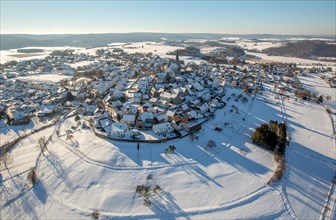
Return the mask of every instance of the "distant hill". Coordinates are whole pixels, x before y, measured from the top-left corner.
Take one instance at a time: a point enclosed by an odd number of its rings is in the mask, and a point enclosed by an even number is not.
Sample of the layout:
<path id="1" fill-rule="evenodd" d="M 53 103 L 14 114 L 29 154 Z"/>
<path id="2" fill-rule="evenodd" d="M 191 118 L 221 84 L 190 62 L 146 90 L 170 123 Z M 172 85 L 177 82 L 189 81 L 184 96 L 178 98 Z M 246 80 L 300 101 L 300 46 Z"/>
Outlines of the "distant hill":
<path id="1" fill-rule="evenodd" d="M 288 56 L 304 58 L 308 58 L 310 59 L 316 57 L 336 57 L 336 44 L 329 44 L 323 41 L 297 41 L 299 42 L 292 43 L 290 42 L 285 45 L 281 47 L 273 48 L 268 48 L 262 51 L 263 52 L 268 54 L 269 55 L 284 56 Z"/>
<path id="2" fill-rule="evenodd" d="M 110 34 L 84 34 L 62 35 L 31 35 L 21 34 L 5 35 L 1 35 L 0 44 L 0 50 L 14 49 L 23 47 L 40 46 L 63 46 L 86 47 L 94 47 L 105 46 L 110 43 L 121 42 L 131 42 L 154 41 L 162 41 L 162 37 L 163 38 L 179 41 L 195 38 L 215 39 L 219 39 L 223 35 L 215 34 L 180 34 L 158 33 L 114 33 Z"/>
<path id="3" fill-rule="evenodd" d="M 1 35 L 0 42 L 0 49 L 3 50 L 20 48 L 24 47 L 43 46 L 63 46 L 63 44 L 62 43 L 51 40 L 39 40 L 27 38 L 22 37 L 18 36 Z"/>
<path id="4" fill-rule="evenodd" d="M 188 39 L 197 39 L 220 40 L 221 38 L 230 37 L 253 38 L 276 38 L 281 39 L 293 37 L 310 38 L 315 37 L 332 38 L 335 36 L 319 36 L 297 35 L 283 35 L 261 34 L 242 35 L 236 34 L 222 34 L 200 33 L 153 33 L 139 32 L 135 33 L 117 33 L 95 34 L 63 34 L 39 35 L 17 34 L 0 34 L 0 50 L 15 49 L 24 47 L 41 46 L 63 46 L 86 47 L 94 47 L 105 46 L 110 43 L 123 42 L 159 41 L 163 41 L 163 39 L 174 41 L 184 41 Z"/>

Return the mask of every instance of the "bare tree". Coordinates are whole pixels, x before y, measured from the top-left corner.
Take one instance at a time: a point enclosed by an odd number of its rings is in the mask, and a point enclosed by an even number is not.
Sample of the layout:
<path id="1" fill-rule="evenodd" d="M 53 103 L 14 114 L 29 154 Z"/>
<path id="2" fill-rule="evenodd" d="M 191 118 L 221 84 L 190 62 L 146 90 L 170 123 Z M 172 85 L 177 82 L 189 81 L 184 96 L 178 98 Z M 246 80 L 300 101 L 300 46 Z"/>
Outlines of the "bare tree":
<path id="1" fill-rule="evenodd" d="M 68 133 L 66 138 L 68 141 L 68 139 L 72 140 L 73 136 L 73 135 L 69 133 L 69 135 Z"/>
<path id="2" fill-rule="evenodd" d="M 160 186 L 156 184 L 156 185 L 152 187 L 143 185 L 138 185 L 136 188 L 136 194 L 138 194 L 138 197 L 143 197 L 144 199 L 143 205 L 147 207 L 149 207 L 151 204 L 150 197 L 156 196 L 154 195 L 157 194 L 162 190 Z"/>
<path id="3" fill-rule="evenodd" d="M 169 153 L 174 153 L 176 149 L 175 145 L 170 145 L 164 150 L 166 151 L 164 151 L 166 155 Z"/>
<path id="4" fill-rule="evenodd" d="M 3 153 L 0 157 L 0 167 L 1 169 L 6 168 L 7 168 L 8 164 L 12 162 L 12 158 L 11 158 L 10 154 L 6 153 Z"/>
<path id="5" fill-rule="evenodd" d="M 195 136 L 192 132 L 191 134 L 190 132 L 189 137 L 191 140 L 193 142 L 195 138 Z"/>
<path id="6" fill-rule="evenodd" d="M 31 168 L 31 169 L 28 174 L 27 179 L 29 183 L 33 186 L 34 186 L 37 181 L 37 177 L 35 168 Z"/>
<path id="7" fill-rule="evenodd" d="M 156 194 L 161 191 L 161 187 L 157 184 L 156 184 L 153 189 L 154 193 L 156 193 Z"/>
<path id="8" fill-rule="evenodd" d="M 44 157 L 44 152 L 46 147 L 46 143 L 47 143 L 45 136 L 43 136 L 39 138 L 37 142 L 38 144 L 37 146 L 40 150 Z"/>
<path id="9" fill-rule="evenodd" d="M 206 149 L 213 149 L 211 148 L 216 147 L 216 144 L 214 140 L 209 140 L 206 146 Z"/>
<path id="10" fill-rule="evenodd" d="M 92 219 L 98 220 L 100 217 L 100 212 L 98 210 L 94 210 L 91 215 Z"/>

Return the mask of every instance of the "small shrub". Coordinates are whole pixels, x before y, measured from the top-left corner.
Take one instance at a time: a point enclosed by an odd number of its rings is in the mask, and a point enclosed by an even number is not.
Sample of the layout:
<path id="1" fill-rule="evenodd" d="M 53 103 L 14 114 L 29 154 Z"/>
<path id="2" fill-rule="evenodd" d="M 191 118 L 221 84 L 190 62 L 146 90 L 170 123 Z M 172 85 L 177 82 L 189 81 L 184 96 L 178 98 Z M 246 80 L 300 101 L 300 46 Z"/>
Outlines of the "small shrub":
<path id="1" fill-rule="evenodd" d="M 317 100 L 317 103 L 323 103 L 323 96 L 320 95 Z"/>
<path id="2" fill-rule="evenodd" d="M 154 193 L 156 193 L 157 194 L 160 190 L 161 192 L 161 187 L 160 186 L 156 184 L 153 189 Z"/>
<path id="3" fill-rule="evenodd" d="M 70 141 L 73 137 L 73 135 L 71 134 L 67 134 L 66 140 L 70 139 Z"/>
<path id="4" fill-rule="evenodd" d="M 150 186 L 140 185 L 139 184 L 136 188 L 136 192 L 138 195 L 138 197 L 144 197 L 144 200 L 143 205 L 147 207 L 149 207 L 151 204 L 150 197 L 155 196 L 155 194 L 157 194 L 161 191 L 161 187 L 160 186 L 156 184 L 155 186 L 151 188 Z"/>
<path id="5" fill-rule="evenodd" d="M 33 186 L 37 183 L 37 177 L 35 168 L 31 168 L 31 169 L 28 174 L 27 179 L 29 183 Z"/>
<path id="6" fill-rule="evenodd" d="M 136 188 L 136 193 L 140 196 L 148 197 L 150 194 L 150 187 L 148 186 L 142 185 L 138 185 Z"/>
<path id="7" fill-rule="evenodd" d="M 282 154 L 280 152 L 276 152 L 274 156 L 274 160 L 277 162 L 279 162 L 282 158 Z"/>
<path id="8" fill-rule="evenodd" d="M 206 149 L 210 148 L 211 149 L 217 146 L 216 145 L 216 144 L 214 140 L 209 140 L 206 146 Z"/>
<path id="9" fill-rule="evenodd" d="M 144 206 L 149 207 L 151 204 L 151 200 L 150 202 L 149 198 L 145 198 L 143 204 Z"/>
<path id="10" fill-rule="evenodd" d="M 268 184 L 272 184 L 276 182 L 277 181 L 281 180 L 283 174 L 286 168 L 285 160 L 282 158 L 284 157 L 280 157 L 279 159 L 277 168 L 275 172 L 272 177 L 271 177 L 267 183 Z M 275 160 L 277 159 L 275 158 L 274 158 Z"/>
<path id="11" fill-rule="evenodd" d="M 172 153 L 174 153 L 176 149 L 175 145 L 169 145 L 165 150 L 165 154 Z"/>
<path id="12" fill-rule="evenodd" d="M 80 119 L 80 118 L 77 114 L 74 120 L 77 121 L 81 120 Z"/>
<path id="13" fill-rule="evenodd" d="M 44 155 L 44 152 L 46 147 L 47 141 L 45 137 L 43 136 L 39 138 L 37 142 L 38 144 L 38 146 L 37 146 L 40 150 L 43 155 Z"/>
<path id="14" fill-rule="evenodd" d="M 244 103 L 247 103 L 248 101 L 249 100 L 245 97 L 243 97 L 241 101 Z"/>
<path id="15" fill-rule="evenodd" d="M 91 215 L 92 219 L 98 220 L 100 216 L 100 214 L 98 210 L 94 210 Z"/>
<path id="16" fill-rule="evenodd" d="M 147 179 L 148 180 L 149 180 L 153 179 L 153 175 L 152 174 L 148 174 Z"/>
<path id="17" fill-rule="evenodd" d="M 333 112 L 329 109 L 326 109 L 326 111 L 329 115 L 330 114 Z"/>
<path id="18" fill-rule="evenodd" d="M 144 185 L 138 185 L 136 188 L 136 192 L 139 196 L 143 194 L 142 193 L 145 187 Z"/>
<path id="19" fill-rule="evenodd" d="M 276 180 L 278 180 L 278 182 L 281 178 L 286 167 L 284 162 L 282 159 L 279 164 L 275 173 Z"/>

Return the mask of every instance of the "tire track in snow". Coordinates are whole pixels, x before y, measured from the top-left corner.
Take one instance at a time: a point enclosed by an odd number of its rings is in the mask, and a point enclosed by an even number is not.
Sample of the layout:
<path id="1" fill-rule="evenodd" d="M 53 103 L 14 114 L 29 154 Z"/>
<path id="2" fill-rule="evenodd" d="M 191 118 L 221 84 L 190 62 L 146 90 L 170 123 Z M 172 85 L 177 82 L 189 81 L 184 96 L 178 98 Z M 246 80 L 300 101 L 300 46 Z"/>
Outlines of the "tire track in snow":
<path id="1" fill-rule="evenodd" d="M 256 190 L 243 196 L 243 197 L 232 200 L 228 202 L 222 203 L 221 206 L 213 208 L 205 208 L 196 210 L 192 208 L 188 210 L 184 210 L 181 212 L 172 213 L 171 212 L 172 216 L 168 218 L 183 218 L 205 214 L 235 209 L 248 204 L 252 202 L 257 200 L 268 193 L 273 191 L 273 189 L 267 186 L 262 186 Z M 163 217 L 155 213 L 151 214 L 142 214 L 138 215 L 134 214 L 130 214 L 101 211 L 100 210 L 100 214 L 102 218 L 125 219 L 147 219 L 158 218 Z M 88 209 L 80 207 L 75 204 L 71 203 L 65 203 L 63 199 L 58 196 L 53 194 L 53 199 L 62 206 L 68 210 L 75 211 L 79 214 L 83 216 L 90 216 L 93 210 Z M 280 216 L 283 213 L 279 213 Z"/>
<path id="2" fill-rule="evenodd" d="M 335 218 L 336 212 L 336 206 L 335 208 L 336 202 L 336 193 L 335 184 L 333 181 L 336 181 L 336 172 L 333 179 L 334 180 L 332 180 L 330 188 L 327 195 L 326 201 L 324 205 L 321 213 L 320 220 L 328 219 L 329 216 L 329 219 Z M 334 149 L 335 152 L 336 148 L 336 139 L 335 122 L 332 116 L 329 113 L 330 120 L 331 118 L 331 123 L 333 130 Z"/>
<path id="3" fill-rule="evenodd" d="M 287 168 L 284 173 L 285 173 L 285 176 L 283 176 L 281 181 L 280 184 L 280 189 L 278 189 L 282 200 L 286 208 L 286 209 L 292 220 L 296 220 L 298 219 L 294 211 L 291 206 L 287 196 L 285 188 L 286 188 L 286 184 L 285 179 L 286 181 L 289 179 L 290 167 L 288 164 L 289 164 L 289 158 L 288 153 L 291 148 L 289 148 L 289 144 L 287 147 L 286 145 L 285 158 L 286 166 Z M 286 123 L 287 127 L 289 127 L 287 118 L 286 113 L 287 115 L 284 102 L 282 95 L 281 98 L 281 112 L 283 119 Z"/>
<path id="4" fill-rule="evenodd" d="M 230 144 L 231 140 L 237 136 L 246 126 L 246 123 L 251 114 L 251 111 L 255 104 L 257 94 L 255 94 L 250 105 L 248 110 L 245 114 L 245 119 L 241 124 L 239 128 L 226 140 L 222 143 L 226 143 L 224 147 L 228 147 L 232 146 Z M 201 162 L 202 162 L 223 152 L 224 152 L 225 149 L 218 147 L 217 147 L 212 150 L 211 154 L 205 155 L 206 156 L 201 156 L 195 159 L 196 161 Z"/>
<path id="5" fill-rule="evenodd" d="M 183 164 L 170 164 L 153 166 L 149 167 L 131 166 L 121 166 L 113 165 L 113 164 L 98 160 L 95 160 L 91 158 L 79 150 L 73 147 L 66 142 L 61 139 L 57 137 L 56 136 L 56 141 L 84 161 L 90 164 L 97 166 L 103 167 L 107 169 L 114 170 L 121 170 L 119 171 L 126 170 L 150 170 L 159 169 L 163 168 L 176 167 L 193 164 L 197 164 L 196 163 L 195 161 L 182 163 Z"/>

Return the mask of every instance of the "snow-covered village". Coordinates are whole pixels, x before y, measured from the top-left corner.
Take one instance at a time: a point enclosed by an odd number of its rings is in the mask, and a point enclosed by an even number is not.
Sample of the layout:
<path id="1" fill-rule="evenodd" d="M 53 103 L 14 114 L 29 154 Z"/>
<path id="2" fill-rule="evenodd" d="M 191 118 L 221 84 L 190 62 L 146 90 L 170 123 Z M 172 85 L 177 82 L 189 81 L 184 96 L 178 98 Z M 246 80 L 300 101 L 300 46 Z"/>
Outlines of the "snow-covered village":
<path id="1" fill-rule="evenodd" d="M 52 218 L 56 215 L 62 218 L 81 218 L 96 215 L 108 218 L 177 218 L 181 217 L 216 218 L 221 216 L 251 218 L 319 218 L 325 208 L 323 215 L 332 215 L 335 197 L 333 184 L 335 168 L 334 156 L 335 96 L 335 74 L 330 67 L 299 68 L 295 63 L 283 63 L 261 64 L 228 57 L 228 64 L 209 63 L 179 55 L 179 49 L 169 47 L 176 55 L 159 56 L 157 51 L 147 51 L 163 45 L 146 42 L 134 43 L 133 51 L 125 52 L 126 46 L 111 46 L 86 50 L 55 50 L 44 58 L 19 61 L 8 61 L 2 65 L 1 84 L 1 191 L 2 199 L 1 212 L 3 218 Z M 254 132 L 258 126 L 274 122 L 286 125 L 283 150 L 259 143 Z M 252 209 L 257 204 L 262 204 L 259 209 Z"/>
<path id="2" fill-rule="evenodd" d="M 202 219 L 283 219 L 294 220 L 303 219 L 336 220 L 336 34 L 335 1 L 96 1 L 26 1 L 12 0 L 0 2 L 0 220 L 21 219 Z"/>

